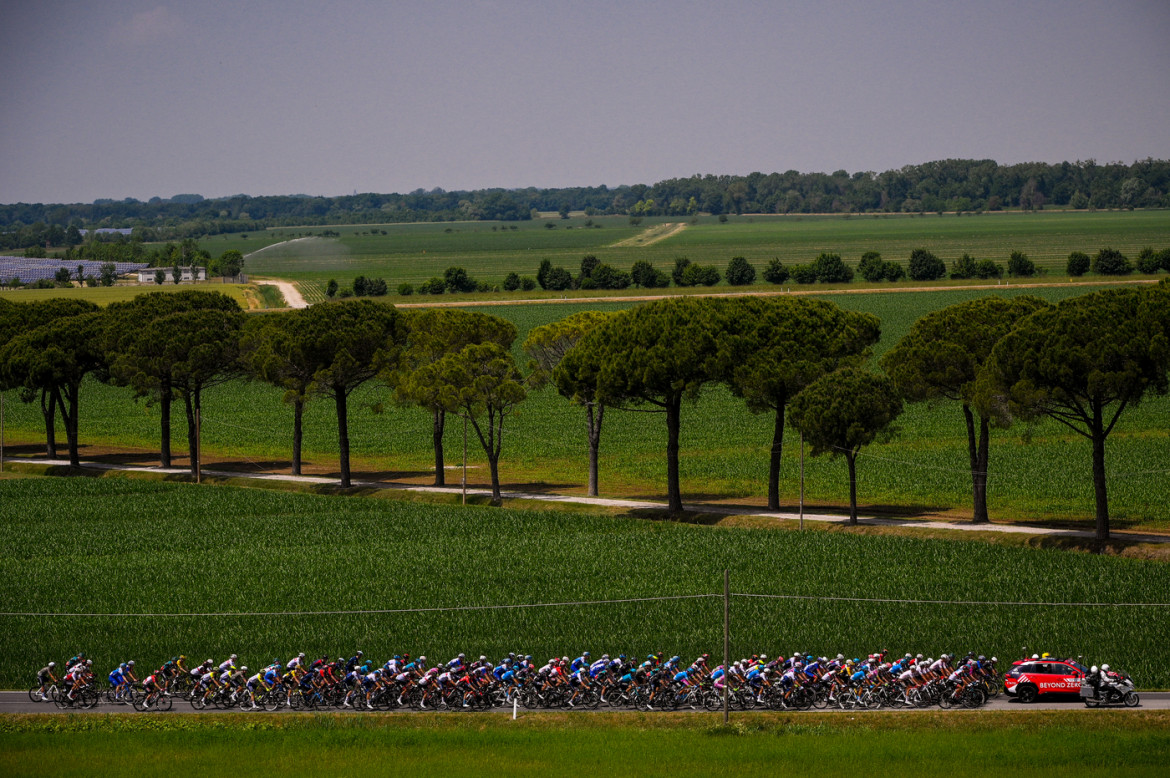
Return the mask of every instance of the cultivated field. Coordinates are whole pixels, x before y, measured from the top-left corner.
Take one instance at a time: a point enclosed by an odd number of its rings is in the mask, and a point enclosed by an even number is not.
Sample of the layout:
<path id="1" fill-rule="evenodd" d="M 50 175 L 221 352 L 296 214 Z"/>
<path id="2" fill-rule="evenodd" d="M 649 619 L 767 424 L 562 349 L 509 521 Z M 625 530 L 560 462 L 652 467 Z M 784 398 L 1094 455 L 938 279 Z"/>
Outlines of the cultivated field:
<path id="1" fill-rule="evenodd" d="M 579 217 L 514 223 L 468 222 L 279 229 L 241 239 L 232 235 L 208 239 L 206 245 L 216 256 L 228 247 L 248 252 L 277 241 L 286 241 L 331 230 L 340 237 L 316 238 L 273 246 L 247 258 L 249 273 L 278 276 L 321 287 L 332 277 L 344 286 L 358 274 L 385 278 L 393 291 L 401 281 L 416 285 L 454 265 L 464 267 L 474 278 L 498 285 L 509 271 L 533 277 L 543 257 L 576 273 L 582 256 L 590 253 L 624 271 L 642 258 L 667 271 L 679 255 L 723 270 L 731 256 L 743 256 L 759 270 L 775 256 L 786 265 L 811 262 L 820 252 L 837 252 L 854 267 L 864 252 L 874 250 L 904 265 L 913 248 L 928 248 L 949 265 L 963 253 L 1005 264 L 1012 250 L 1023 251 L 1054 280 L 1068 280 L 1063 274 L 1068 254 L 1076 249 L 1092 255 L 1104 247 L 1114 247 L 1133 259 L 1142 247 L 1170 248 L 1170 211 L 1096 212 L 990 213 L 978 215 L 782 216 L 734 216 L 725 224 L 707 216 L 659 241 L 643 243 L 635 239 L 644 232 L 652 235 L 671 219 L 647 219 L 638 227 L 631 227 L 625 217 Z M 550 296 L 536 291 L 523 296 Z"/>
<path id="2" fill-rule="evenodd" d="M 1170 687 L 1170 669 L 1164 660 L 1165 609 L 1152 607 L 1016 606 L 824 601 L 818 596 L 960 601 L 1166 603 L 1170 569 L 1165 563 L 964 541 L 947 541 L 820 532 L 705 527 L 662 521 L 411 502 L 371 497 L 323 496 L 112 477 L 0 479 L 0 530 L 8 540 L 0 554 L 0 582 L 7 612 L 153 614 L 342 611 L 339 615 L 76 617 L 0 616 L 0 686 L 20 689 L 49 658 L 59 662 L 83 649 L 100 669 L 131 658 L 149 668 L 178 653 L 219 660 L 235 651 L 249 667 L 302 650 L 312 656 L 364 653 L 380 661 L 403 650 L 442 661 L 460 651 L 497 657 L 513 650 L 540 658 L 577 652 L 721 654 L 722 603 L 719 598 L 475 611 L 364 614 L 353 611 L 566 602 L 719 593 L 726 567 L 736 593 L 798 595 L 797 599 L 733 598 L 732 654 L 763 652 L 863 655 L 876 650 L 997 654 L 1005 662 L 1027 647 L 1113 663 L 1131 673 L 1142 688 Z"/>
<path id="3" fill-rule="evenodd" d="M 897 423 L 901 433 L 893 441 L 866 447 L 858 463 L 859 498 L 863 511 L 888 508 L 906 516 L 924 512 L 969 516 L 971 499 L 965 430 L 958 406 L 910 405 Z M 1091 529 L 1093 512 L 1089 443 L 1052 421 L 993 431 L 988 501 L 993 519 L 1069 522 Z M 764 504 L 772 417 L 753 415 L 726 390 L 715 386 L 683 411 L 681 474 L 684 497 Z M 1165 487 L 1170 451 L 1170 397 L 1152 399 L 1126 411 L 1106 445 L 1111 508 L 1115 528 L 1170 528 L 1170 508 Z M 549 389 L 532 394 L 506 429 L 501 471 L 505 485 L 584 493 L 587 456 L 583 412 Z M 265 384 L 238 382 L 207 391 L 203 407 L 205 455 L 253 471 L 289 466 L 292 412 L 277 390 Z M 430 416 L 415 409 L 394 407 L 388 392 L 372 384 L 356 392 L 351 408 L 351 443 L 357 471 L 426 483 L 431 481 Z M 660 498 L 665 494 L 665 423 L 659 414 L 613 411 L 607 415 L 601 446 L 600 486 L 603 495 Z M 80 432 L 82 444 L 158 451 L 158 410 L 132 400 L 129 391 L 94 383 L 82 391 Z M 985 288 L 959 291 L 824 295 L 845 308 L 874 312 L 884 323 L 877 356 L 899 339 L 918 317 L 931 310 L 988 293 Z M 336 424 L 332 403 L 313 399 L 306 408 L 304 449 L 309 473 L 337 470 Z M 806 499 L 819 506 L 847 504 L 847 476 L 844 461 L 805 458 Z M 45 434 L 37 405 L 20 403 L 15 391 L 7 394 L 7 440 L 28 443 L 25 453 L 35 453 Z M 561 304 L 482 307 L 517 323 L 517 347 L 530 329 L 570 314 L 587 306 Z M 790 427 L 782 467 L 781 500 L 794 507 L 799 493 L 799 438 Z M 447 464 L 462 462 L 462 427 L 453 419 L 446 430 Z M 486 461 L 472 433 L 469 455 L 473 483 L 487 481 Z M 1052 301 L 1089 291 L 1094 287 L 1055 287 L 1026 290 Z M 178 410 L 173 429 L 176 453 L 185 451 L 185 425 Z M 632 304 L 618 302 L 589 308 L 613 309 Z M 998 294 L 1019 294 L 1021 290 L 1000 287 Z"/>

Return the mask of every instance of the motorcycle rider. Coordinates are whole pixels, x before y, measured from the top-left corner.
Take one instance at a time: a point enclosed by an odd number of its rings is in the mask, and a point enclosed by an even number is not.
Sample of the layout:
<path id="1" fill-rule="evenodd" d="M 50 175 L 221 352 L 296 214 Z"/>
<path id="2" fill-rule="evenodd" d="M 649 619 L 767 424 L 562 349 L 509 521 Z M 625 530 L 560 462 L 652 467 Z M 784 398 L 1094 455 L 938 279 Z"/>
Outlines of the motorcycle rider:
<path id="1" fill-rule="evenodd" d="M 1108 684 L 1108 680 L 1105 674 L 1107 671 L 1108 665 L 1101 668 L 1094 664 L 1090 670 L 1088 675 L 1085 680 L 1089 685 L 1093 687 L 1093 693 L 1094 699 L 1099 699 L 1103 688 Z"/>

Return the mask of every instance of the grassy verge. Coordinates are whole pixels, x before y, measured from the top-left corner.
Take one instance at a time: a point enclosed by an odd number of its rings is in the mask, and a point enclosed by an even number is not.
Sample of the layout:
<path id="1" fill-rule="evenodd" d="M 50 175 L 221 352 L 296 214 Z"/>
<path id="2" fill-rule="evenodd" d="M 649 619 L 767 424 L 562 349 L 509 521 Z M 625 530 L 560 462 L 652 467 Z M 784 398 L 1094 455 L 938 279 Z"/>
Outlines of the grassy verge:
<path id="1" fill-rule="evenodd" d="M 1025 717 L 985 712 L 972 715 L 905 714 L 846 717 L 810 714 L 741 716 L 727 729 L 711 715 L 650 717 L 637 715 L 526 716 L 515 723 L 502 716 L 283 716 L 257 721 L 238 716 L 163 717 L 6 717 L 0 720 L 0 770 L 9 775 L 119 775 L 158 770 L 177 775 L 219 774 L 246 764 L 248 774 L 445 775 L 700 775 L 855 774 L 859 768 L 871 774 L 925 775 L 1052 774 L 1161 774 L 1170 737 L 1168 716 L 1153 714 L 1051 714 Z"/>

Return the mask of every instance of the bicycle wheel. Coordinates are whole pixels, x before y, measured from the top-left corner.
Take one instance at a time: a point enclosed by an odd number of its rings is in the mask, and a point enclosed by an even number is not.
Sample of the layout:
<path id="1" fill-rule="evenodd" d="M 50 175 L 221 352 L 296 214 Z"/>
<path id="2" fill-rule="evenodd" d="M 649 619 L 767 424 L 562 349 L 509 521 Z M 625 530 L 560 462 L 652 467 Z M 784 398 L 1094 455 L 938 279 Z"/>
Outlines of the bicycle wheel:
<path id="1" fill-rule="evenodd" d="M 42 695 L 40 684 L 29 688 L 28 695 L 31 701 L 36 702 L 44 702 L 48 695 Z"/>

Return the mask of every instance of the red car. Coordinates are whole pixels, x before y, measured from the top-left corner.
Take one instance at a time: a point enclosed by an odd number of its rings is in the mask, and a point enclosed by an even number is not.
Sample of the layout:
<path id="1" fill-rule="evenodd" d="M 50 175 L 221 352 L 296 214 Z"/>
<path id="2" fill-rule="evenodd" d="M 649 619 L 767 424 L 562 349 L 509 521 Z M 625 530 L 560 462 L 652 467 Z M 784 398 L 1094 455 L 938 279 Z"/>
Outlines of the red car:
<path id="1" fill-rule="evenodd" d="M 1041 694 L 1079 694 L 1084 677 L 1088 674 L 1088 670 L 1073 660 L 1048 660 L 1029 659 L 1016 661 L 1004 677 L 1004 689 L 1007 694 L 1016 696 L 1022 703 L 1033 703 Z"/>

